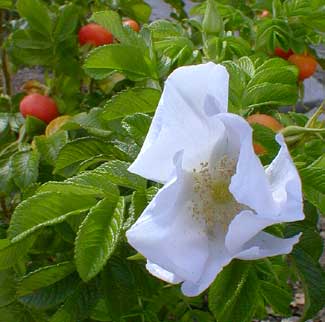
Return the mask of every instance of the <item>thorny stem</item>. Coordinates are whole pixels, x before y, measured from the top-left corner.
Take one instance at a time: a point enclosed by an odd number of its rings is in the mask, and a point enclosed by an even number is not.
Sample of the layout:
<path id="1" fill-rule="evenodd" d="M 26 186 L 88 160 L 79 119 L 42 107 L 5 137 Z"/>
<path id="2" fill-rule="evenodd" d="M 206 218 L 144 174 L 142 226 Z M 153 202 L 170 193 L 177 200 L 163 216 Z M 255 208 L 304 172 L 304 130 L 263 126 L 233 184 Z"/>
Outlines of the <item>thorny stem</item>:
<path id="1" fill-rule="evenodd" d="M 11 96 L 12 92 L 11 75 L 10 76 L 8 57 L 5 48 L 0 48 L 0 57 L 2 64 L 2 70 L 4 82 L 4 93 L 8 95 L 9 96 Z M 0 11 L 0 45 L 1 47 L 5 38 L 5 30 L 4 26 L 5 20 L 5 11 L 1 10 Z"/>

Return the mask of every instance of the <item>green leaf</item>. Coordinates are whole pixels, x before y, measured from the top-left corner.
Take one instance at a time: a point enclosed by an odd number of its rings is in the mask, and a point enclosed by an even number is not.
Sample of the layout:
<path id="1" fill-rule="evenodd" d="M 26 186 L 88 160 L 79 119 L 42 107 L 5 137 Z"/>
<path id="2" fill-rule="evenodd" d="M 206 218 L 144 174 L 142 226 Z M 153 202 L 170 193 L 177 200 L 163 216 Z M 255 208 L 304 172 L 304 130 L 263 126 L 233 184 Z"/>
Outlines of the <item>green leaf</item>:
<path id="1" fill-rule="evenodd" d="M 213 317 L 212 317 L 210 313 L 199 310 L 189 310 L 191 311 L 187 311 L 183 317 L 181 318 L 180 322 L 192 322 L 196 321 L 213 322 L 215 321 Z"/>
<path id="2" fill-rule="evenodd" d="M 75 322 L 82 319 L 82 320 L 89 316 L 92 309 L 95 304 L 96 304 L 98 296 L 96 289 L 91 285 L 80 284 L 79 287 L 75 288 L 73 293 L 67 298 L 65 302 L 57 312 L 50 318 L 49 322 Z"/>
<path id="3" fill-rule="evenodd" d="M 125 16 L 127 16 L 136 20 L 139 22 L 144 23 L 148 22 L 149 19 L 151 14 L 151 6 L 146 3 L 145 1 L 141 0 L 120 0 L 120 6 Z"/>
<path id="4" fill-rule="evenodd" d="M 308 167 L 300 170 L 299 172 L 304 185 L 311 187 L 316 190 L 322 193 L 325 193 L 325 168 L 319 167 Z"/>
<path id="5" fill-rule="evenodd" d="M 14 174 L 13 179 L 16 185 L 22 190 L 26 189 L 29 186 L 37 181 L 39 171 L 38 170 L 40 156 L 38 152 L 31 150 L 33 151 L 22 152 L 18 152 L 12 156 L 12 161 L 11 163 Z"/>
<path id="6" fill-rule="evenodd" d="M 79 9 L 76 5 L 72 4 L 69 4 L 62 7 L 61 7 L 59 12 L 58 17 L 54 31 L 54 38 L 58 41 L 63 41 L 75 34 L 78 22 L 79 14 Z"/>
<path id="7" fill-rule="evenodd" d="M 143 178 L 130 172 L 127 170 L 130 165 L 129 163 L 117 160 L 113 160 L 106 163 L 98 167 L 95 171 L 98 173 L 103 173 L 109 178 L 111 182 L 117 185 L 129 188 L 138 190 L 142 190 L 146 188 L 146 180 Z"/>
<path id="8" fill-rule="evenodd" d="M 13 1 L 11 0 L 0 0 L 0 8 L 5 9 L 12 9 L 13 7 Z"/>
<path id="9" fill-rule="evenodd" d="M 152 118 L 149 116 L 145 114 L 140 113 L 136 113 L 136 114 L 129 116 L 125 117 L 122 122 L 122 127 L 126 130 L 130 137 L 141 147 L 144 141 L 148 131 L 151 124 Z"/>
<path id="10" fill-rule="evenodd" d="M 79 174 L 78 175 L 68 179 L 65 181 L 67 182 L 75 184 L 88 186 L 97 188 L 98 189 L 102 190 L 105 194 L 106 196 L 110 196 L 114 198 L 114 196 L 118 196 L 119 195 L 119 191 L 115 184 L 111 183 L 110 180 L 110 174 L 106 175 L 105 173 L 97 173 L 96 170 L 92 170 L 94 171 L 86 171 Z"/>
<path id="11" fill-rule="evenodd" d="M 324 272 L 317 261 L 316 261 L 307 253 L 298 246 L 296 246 L 292 254 L 293 259 L 299 276 L 303 282 L 303 286 L 305 294 L 305 301 L 304 312 L 301 320 L 304 321 L 314 317 L 324 306 L 325 292 L 325 276 Z"/>
<path id="12" fill-rule="evenodd" d="M 247 89 L 244 94 L 243 99 L 243 105 L 246 107 L 251 108 L 259 106 L 270 105 L 290 105 L 295 104 L 298 98 L 298 94 L 296 85 L 289 85 L 278 83 L 263 83 L 261 84 L 255 85 Z"/>
<path id="13" fill-rule="evenodd" d="M 46 123 L 39 119 L 35 117 L 29 115 L 26 117 L 25 126 L 26 132 L 29 136 L 33 137 L 33 136 L 38 134 L 43 133 L 46 127 Z"/>
<path id="14" fill-rule="evenodd" d="M 218 322 L 240 321 L 243 322 L 251 322 L 255 313 L 256 305 L 256 298 L 258 295 L 258 280 L 252 264 L 244 261 L 234 260 L 228 266 L 223 268 L 210 288 L 209 293 L 209 307 Z"/>
<path id="15" fill-rule="evenodd" d="M 135 282 L 135 278 L 129 264 L 129 260 L 127 264 L 125 259 L 121 259 L 114 256 L 111 259 L 104 269 L 101 275 L 101 279 L 103 283 L 103 294 L 109 311 L 111 315 L 113 321 L 119 321 L 123 315 L 126 315 L 131 312 L 137 304 L 138 298 L 137 290 L 138 292 L 137 286 Z"/>
<path id="16" fill-rule="evenodd" d="M 146 56 L 135 46 L 119 44 L 109 44 L 111 45 L 101 46 L 91 51 L 86 60 L 84 66 L 85 70 L 93 75 L 106 73 L 108 74 L 115 70 L 125 73 L 127 77 L 133 80 L 142 80 L 148 78 L 157 78 L 156 74 L 153 70 L 150 59 Z"/>
<path id="17" fill-rule="evenodd" d="M 50 37 L 52 30 L 52 22 L 47 8 L 41 1 L 37 0 L 19 0 L 16 5 L 19 13 L 22 17 L 26 18 L 30 26 L 34 31 L 42 34 L 46 36 L 46 37 Z"/>
<path id="18" fill-rule="evenodd" d="M 27 252 L 34 242 L 35 239 L 33 235 L 27 239 L 20 241 L 10 242 L 10 241 L 6 239 L 4 240 L 0 240 L 0 270 L 9 268 L 16 264 L 19 260 L 25 256 Z"/>
<path id="19" fill-rule="evenodd" d="M 86 211 L 98 202 L 95 194 L 87 195 L 81 195 L 69 193 L 53 192 L 44 192 L 33 196 L 20 203 L 17 207 L 12 217 L 8 233 L 9 238 L 19 240 L 30 234 L 34 231 L 46 226 L 55 224 L 64 221 L 67 217 L 82 213 Z"/>
<path id="20" fill-rule="evenodd" d="M 124 216 L 124 198 L 121 197 L 119 200 L 105 199 L 92 208 L 80 227 L 77 235 L 75 247 L 75 258 L 77 269 L 81 277 L 84 281 L 88 281 L 98 274 L 114 251 L 119 239 Z"/>
<path id="21" fill-rule="evenodd" d="M 75 265 L 71 262 L 61 262 L 61 263 L 54 265 L 43 267 L 31 272 L 20 280 L 18 284 L 17 291 L 17 296 L 23 296 L 34 292 L 35 290 L 46 287 L 55 283 L 64 278 L 75 270 Z"/>
<path id="22" fill-rule="evenodd" d="M 103 198 L 105 195 L 103 190 L 98 187 L 90 186 L 67 181 L 63 182 L 53 182 L 49 181 L 41 186 L 37 191 L 37 193 L 54 192 L 61 193 L 65 193 L 69 194 L 70 193 L 81 196 L 85 195 L 97 197 L 95 198 Z"/>
<path id="23" fill-rule="evenodd" d="M 322 214 L 325 214 L 325 194 L 324 194 L 313 188 L 307 185 L 304 185 L 303 188 L 304 195 L 307 200 L 319 209 Z"/>
<path id="24" fill-rule="evenodd" d="M 136 113 L 150 113 L 155 111 L 161 94 L 160 91 L 150 88 L 132 88 L 124 91 L 115 96 L 105 104 L 102 116 L 104 119 L 109 120 L 118 119 Z"/>
<path id="25" fill-rule="evenodd" d="M 41 159 L 45 160 L 50 165 L 54 166 L 58 155 L 60 150 L 68 141 L 68 136 L 67 132 L 63 131 L 60 131 L 48 137 L 41 135 L 43 136 L 37 136 L 34 138 L 37 149 L 40 153 L 41 155 Z"/>
<path id="26" fill-rule="evenodd" d="M 79 275 L 75 272 L 60 280 L 55 283 L 48 286 L 33 291 L 32 293 L 19 298 L 19 301 L 25 305 L 39 310 L 43 310 L 55 307 L 61 303 L 70 295 L 71 295 L 78 286 L 80 282 Z"/>
<path id="27" fill-rule="evenodd" d="M 73 175 L 78 169 L 81 163 L 88 160 L 92 159 L 95 157 L 100 159 L 98 160 L 108 160 L 112 155 L 112 147 L 108 143 L 96 138 L 92 137 L 86 137 L 77 139 L 66 144 L 60 151 L 57 158 L 54 172 L 67 176 Z"/>
<path id="28" fill-rule="evenodd" d="M 14 301 L 15 301 L 16 289 L 16 284 L 15 275 L 13 271 L 14 270 L 0 270 L 0 286 L 1 284 L 0 293 L 0 307 L 6 306 Z"/>
<path id="29" fill-rule="evenodd" d="M 91 318 L 96 321 L 108 322 L 112 321 L 110 316 L 109 311 L 104 298 L 100 298 L 96 305 L 92 311 L 91 314 Z"/>
<path id="30" fill-rule="evenodd" d="M 260 290 L 267 303 L 270 304 L 275 313 L 279 313 L 284 315 L 287 316 L 291 314 L 290 305 L 290 304 L 292 300 L 292 294 L 286 290 L 272 283 L 264 281 L 260 281 Z"/>

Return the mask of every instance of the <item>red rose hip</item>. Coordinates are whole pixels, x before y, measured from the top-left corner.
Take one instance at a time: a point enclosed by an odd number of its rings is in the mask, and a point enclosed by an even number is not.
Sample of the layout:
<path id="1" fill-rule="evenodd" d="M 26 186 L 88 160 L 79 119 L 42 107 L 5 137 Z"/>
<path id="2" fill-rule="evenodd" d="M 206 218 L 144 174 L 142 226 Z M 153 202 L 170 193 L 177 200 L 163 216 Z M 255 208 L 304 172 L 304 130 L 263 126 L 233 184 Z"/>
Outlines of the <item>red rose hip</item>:
<path id="1" fill-rule="evenodd" d="M 55 102 L 52 98 L 37 93 L 33 93 L 24 97 L 20 103 L 20 110 L 21 114 L 25 117 L 29 115 L 39 119 L 47 123 L 59 116 L 59 113 Z"/>
<path id="2" fill-rule="evenodd" d="M 140 27 L 138 23 L 135 21 L 131 19 L 127 19 L 123 21 L 123 25 L 126 26 L 128 26 L 136 32 L 139 32 L 140 31 Z"/>
<path id="3" fill-rule="evenodd" d="M 289 61 L 297 66 L 299 70 L 299 80 L 303 80 L 307 78 L 308 78 L 314 74 L 317 68 L 317 62 L 313 57 L 308 55 L 304 55 L 294 54 L 289 57 L 288 61 Z"/>
<path id="4" fill-rule="evenodd" d="M 89 44 L 96 46 L 96 47 L 99 46 L 113 43 L 114 39 L 113 35 L 107 30 L 103 27 L 99 25 L 94 23 L 90 23 L 80 28 L 78 35 L 80 45 Z"/>
<path id="5" fill-rule="evenodd" d="M 277 56 L 282 58 L 286 60 L 293 54 L 293 52 L 290 48 L 288 51 L 286 51 L 279 47 L 276 47 L 274 53 Z"/>

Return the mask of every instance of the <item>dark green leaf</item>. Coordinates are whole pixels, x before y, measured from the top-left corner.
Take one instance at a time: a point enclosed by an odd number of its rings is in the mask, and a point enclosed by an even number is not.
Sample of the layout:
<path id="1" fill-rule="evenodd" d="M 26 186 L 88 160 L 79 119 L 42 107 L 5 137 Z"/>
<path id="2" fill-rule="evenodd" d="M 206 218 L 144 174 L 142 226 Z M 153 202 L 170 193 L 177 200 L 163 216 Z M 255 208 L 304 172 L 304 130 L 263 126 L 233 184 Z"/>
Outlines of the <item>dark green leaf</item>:
<path id="1" fill-rule="evenodd" d="M 302 320 L 305 321 L 315 316 L 319 310 L 323 308 L 325 304 L 325 276 L 324 272 L 317 261 L 314 260 L 311 256 L 298 246 L 296 246 L 292 254 L 292 257 L 296 266 L 299 275 L 302 280 L 305 294 L 305 305 Z"/>
<path id="2" fill-rule="evenodd" d="M 283 314 L 286 316 L 291 315 L 290 304 L 292 300 L 292 294 L 286 290 L 272 283 L 264 281 L 260 281 L 260 287 L 261 293 L 265 299 L 267 303 L 271 305 L 272 309 L 277 313 Z"/>
<path id="3" fill-rule="evenodd" d="M 221 271 L 210 288 L 209 293 L 209 307 L 218 322 L 228 322 L 232 321 L 251 322 L 255 313 L 256 305 L 256 298 L 258 295 L 258 280 L 252 264 L 244 261 L 235 260 Z"/>
<path id="4" fill-rule="evenodd" d="M 23 296 L 34 292 L 35 290 L 46 287 L 55 283 L 64 278 L 73 272 L 75 268 L 74 264 L 71 262 L 63 262 L 58 264 L 44 267 L 42 267 L 32 272 L 25 276 L 19 281 L 17 291 L 17 296 Z"/>

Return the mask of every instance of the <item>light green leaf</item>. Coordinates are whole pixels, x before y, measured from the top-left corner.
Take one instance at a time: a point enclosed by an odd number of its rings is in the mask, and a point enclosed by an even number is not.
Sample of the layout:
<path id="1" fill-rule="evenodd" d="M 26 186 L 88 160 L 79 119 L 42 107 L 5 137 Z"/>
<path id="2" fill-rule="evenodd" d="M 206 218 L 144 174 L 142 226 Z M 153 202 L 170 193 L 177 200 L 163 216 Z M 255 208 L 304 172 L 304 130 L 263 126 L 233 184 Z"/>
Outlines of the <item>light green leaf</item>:
<path id="1" fill-rule="evenodd" d="M 77 235 L 75 247 L 75 258 L 77 269 L 81 277 L 84 281 L 88 281 L 98 274 L 114 251 L 119 239 L 124 216 L 124 198 L 121 197 L 119 200 L 105 199 L 92 208 L 80 227 Z"/>
<path id="2" fill-rule="evenodd" d="M 137 144 L 141 147 L 144 141 L 148 131 L 151 124 L 152 118 L 149 116 L 145 114 L 140 113 L 136 113 L 136 114 L 125 117 L 122 122 L 122 126 Z"/>
<path id="3" fill-rule="evenodd" d="M 298 93 L 296 85 L 289 85 L 278 83 L 263 83 L 261 84 L 255 85 L 249 88 L 245 92 L 242 100 L 244 106 L 249 108 L 266 105 L 288 105 L 295 104 L 298 98 Z"/>
<path id="4" fill-rule="evenodd" d="M 105 194 L 106 196 L 110 196 L 112 197 L 117 196 L 119 195 L 119 191 L 116 185 L 110 182 L 110 174 L 106 175 L 105 173 L 97 173 L 96 170 L 92 170 L 94 171 L 86 171 L 79 174 L 78 175 L 68 179 L 65 182 L 92 187 L 102 190 Z"/>
<path id="5" fill-rule="evenodd" d="M 107 102 L 104 107 L 103 115 L 102 115 L 104 119 L 109 120 L 118 119 L 136 113 L 150 113 L 155 111 L 159 101 L 161 93 L 160 91 L 150 88 L 133 88 L 120 93 Z"/>
<path id="6" fill-rule="evenodd" d="M 0 0 L 0 8 L 5 9 L 12 9 L 13 7 L 13 1 L 11 0 Z"/>
<path id="7" fill-rule="evenodd" d="M 27 199 L 18 205 L 12 217 L 8 233 L 10 239 L 20 240 L 35 231 L 45 226 L 52 225 L 64 221 L 67 217 L 82 213 L 86 211 L 98 202 L 95 195 L 81 195 L 69 193 L 53 192 L 45 192 L 43 193 L 37 194 Z"/>
<path id="8" fill-rule="evenodd" d="M 18 152 L 12 156 L 11 163 L 14 174 L 13 179 L 16 185 L 22 190 L 26 189 L 27 187 L 36 182 L 38 177 L 39 171 L 38 169 L 40 156 L 38 152 L 33 150 L 25 152 Z"/>
<path id="9" fill-rule="evenodd" d="M 117 185 L 138 190 L 143 190 L 146 186 L 146 180 L 143 178 L 130 172 L 127 170 L 130 165 L 129 163 L 117 160 L 113 160 L 106 163 L 98 167 L 95 171 L 98 173 L 102 173 L 109 177 L 111 182 Z"/>
<path id="10" fill-rule="evenodd" d="M 73 194 L 82 196 L 83 195 L 93 196 L 99 198 L 103 198 L 105 195 L 103 190 L 98 187 L 91 186 L 80 184 L 75 183 L 67 181 L 63 182 L 53 182 L 49 181 L 41 186 L 37 191 L 37 193 L 52 192 L 63 193 L 67 193 L 67 194 L 71 193 Z"/>
<path id="11" fill-rule="evenodd" d="M 61 263 L 54 265 L 43 267 L 31 272 L 27 275 L 26 275 L 18 282 L 17 293 L 18 296 L 23 296 L 32 293 L 36 290 L 53 284 L 64 278 L 75 270 L 75 265 L 71 262 L 61 262 Z"/>
<path id="12" fill-rule="evenodd" d="M 22 17 L 26 18 L 30 26 L 34 31 L 42 34 L 49 38 L 52 32 L 52 22 L 47 8 L 41 1 L 37 0 L 19 0 L 16 5 L 19 13 Z"/>
<path id="13" fill-rule="evenodd" d="M 121 11 L 122 10 L 124 14 L 124 15 L 134 19 L 139 22 L 144 23 L 148 22 L 149 19 L 151 14 L 151 6 L 144 1 L 142 0 L 120 0 Z"/>
<path id="14" fill-rule="evenodd" d="M 84 66 L 86 72 L 89 71 L 92 75 L 96 75 L 98 73 L 102 76 L 104 72 L 108 74 L 115 70 L 125 73 L 127 77 L 133 80 L 141 80 L 147 78 L 158 78 L 152 67 L 150 59 L 146 56 L 135 46 L 119 44 L 110 44 L 112 45 L 101 46 L 91 51 L 86 60 Z"/>
<path id="15" fill-rule="evenodd" d="M 95 157 L 99 157 L 104 160 L 108 160 L 112 155 L 112 150 L 111 146 L 107 143 L 99 139 L 92 137 L 85 137 L 77 139 L 66 144 L 60 151 L 57 159 L 55 164 L 55 168 L 54 172 L 59 173 L 66 176 L 70 176 L 74 174 L 78 169 L 81 163 Z"/>
<path id="16" fill-rule="evenodd" d="M 308 167 L 300 170 L 299 172 L 304 185 L 312 188 L 324 194 L 325 192 L 325 168 L 319 167 Z"/>
<path id="17" fill-rule="evenodd" d="M 209 307 L 218 322 L 228 322 L 232 321 L 251 322 L 255 313 L 256 305 L 256 298 L 258 295 L 258 280 L 252 264 L 244 261 L 234 260 L 228 266 L 223 268 L 222 272 L 218 276 L 210 288 L 209 293 Z"/>

